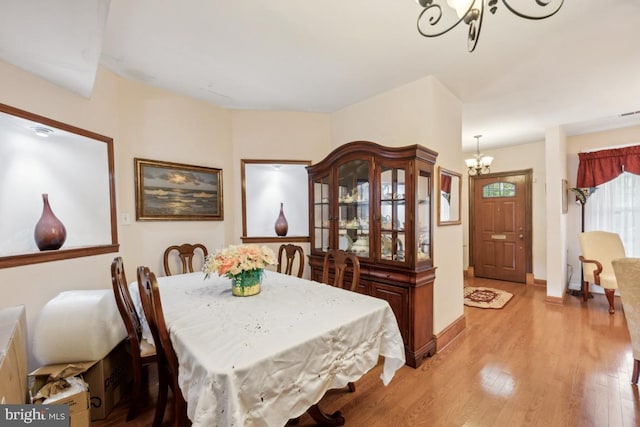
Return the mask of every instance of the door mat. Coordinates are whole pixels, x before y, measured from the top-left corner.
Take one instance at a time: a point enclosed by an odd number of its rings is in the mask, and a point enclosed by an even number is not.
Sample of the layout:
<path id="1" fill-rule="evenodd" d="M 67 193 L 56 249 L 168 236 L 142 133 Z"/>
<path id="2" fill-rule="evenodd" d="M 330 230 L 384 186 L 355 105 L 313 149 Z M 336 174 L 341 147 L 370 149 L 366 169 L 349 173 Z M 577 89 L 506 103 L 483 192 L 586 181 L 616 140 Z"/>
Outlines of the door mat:
<path id="1" fill-rule="evenodd" d="M 513 296 L 513 294 L 502 290 L 483 287 L 464 287 L 464 304 L 473 307 L 499 309 L 503 307 Z"/>

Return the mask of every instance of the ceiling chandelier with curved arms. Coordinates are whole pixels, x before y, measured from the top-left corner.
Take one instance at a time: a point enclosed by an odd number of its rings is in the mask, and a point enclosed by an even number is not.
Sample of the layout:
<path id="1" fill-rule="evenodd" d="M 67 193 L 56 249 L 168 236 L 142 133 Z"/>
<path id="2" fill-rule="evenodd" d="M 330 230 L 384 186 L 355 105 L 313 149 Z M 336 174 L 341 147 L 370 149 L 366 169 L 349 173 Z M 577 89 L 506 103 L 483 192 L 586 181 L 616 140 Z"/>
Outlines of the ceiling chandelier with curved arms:
<path id="1" fill-rule="evenodd" d="M 548 18 L 556 14 L 563 5 L 564 0 L 527 0 L 539 10 L 540 14 L 532 14 L 528 11 L 523 11 L 513 5 L 512 0 L 446 0 L 447 7 L 443 7 L 444 0 L 415 0 L 423 9 L 420 13 L 417 20 L 417 29 L 422 36 L 432 38 L 445 34 L 462 22 L 469 26 L 467 47 L 469 52 L 473 52 L 478 42 L 483 21 L 485 6 L 493 14 L 497 12 L 499 1 L 501 1 L 508 10 L 519 17 L 531 20 L 540 20 Z M 452 16 L 454 9 L 458 19 L 442 19 L 447 16 Z"/>
<path id="2" fill-rule="evenodd" d="M 476 139 L 477 149 L 475 154 L 473 158 L 466 159 L 465 162 L 468 168 L 468 171 L 471 176 L 477 176 L 485 174 L 490 173 L 490 167 L 493 160 L 493 156 L 487 156 L 481 153 L 479 149 L 479 141 L 482 135 L 477 135 L 473 137 Z"/>

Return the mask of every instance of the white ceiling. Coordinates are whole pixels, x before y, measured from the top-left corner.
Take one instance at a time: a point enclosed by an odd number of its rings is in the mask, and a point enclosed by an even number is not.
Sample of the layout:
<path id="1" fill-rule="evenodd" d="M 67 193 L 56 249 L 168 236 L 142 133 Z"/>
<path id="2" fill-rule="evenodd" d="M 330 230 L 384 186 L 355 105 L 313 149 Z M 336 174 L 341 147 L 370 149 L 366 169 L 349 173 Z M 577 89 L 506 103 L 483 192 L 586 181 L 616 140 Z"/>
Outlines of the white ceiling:
<path id="1" fill-rule="evenodd" d="M 483 148 L 543 140 L 546 128 L 562 124 L 570 135 L 624 126 L 640 125 L 640 114 L 620 118 L 620 114 L 640 110 L 640 0 L 567 0 L 558 13 L 547 20 L 533 21 L 517 18 L 500 0 L 496 14 L 485 12 L 481 36 L 475 52 L 467 53 L 466 27 L 460 26 L 444 36 L 429 39 L 419 36 L 415 22 L 421 9 L 414 0 L 325 0 L 321 2 L 286 0 L 46 0 L 0 1 L 0 58 L 89 98 L 99 63 L 123 76 L 211 102 L 226 108 L 332 112 L 387 90 L 432 74 L 463 102 L 463 148 L 475 149 L 474 134 L 483 134 Z M 514 6 L 535 0 L 509 0 Z"/>

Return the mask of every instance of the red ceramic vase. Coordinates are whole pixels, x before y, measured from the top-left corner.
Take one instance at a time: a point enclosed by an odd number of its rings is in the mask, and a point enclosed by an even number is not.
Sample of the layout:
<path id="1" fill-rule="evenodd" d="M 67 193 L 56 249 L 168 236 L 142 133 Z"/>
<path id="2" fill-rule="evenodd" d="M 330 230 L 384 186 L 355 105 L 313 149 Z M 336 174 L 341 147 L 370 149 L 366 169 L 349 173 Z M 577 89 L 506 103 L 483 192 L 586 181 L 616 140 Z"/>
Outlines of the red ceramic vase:
<path id="1" fill-rule="evenodd" d="M 35 241 L 40 251 L 51 250 L 57 250 L 63 245 L 66 239 L 66 229 L 62 222 L 55 216 L 50 207 L 47 194 L 42 194 L 43 202 L 43 209 L 41 217 L 36 225 L 34 232 Z"/>

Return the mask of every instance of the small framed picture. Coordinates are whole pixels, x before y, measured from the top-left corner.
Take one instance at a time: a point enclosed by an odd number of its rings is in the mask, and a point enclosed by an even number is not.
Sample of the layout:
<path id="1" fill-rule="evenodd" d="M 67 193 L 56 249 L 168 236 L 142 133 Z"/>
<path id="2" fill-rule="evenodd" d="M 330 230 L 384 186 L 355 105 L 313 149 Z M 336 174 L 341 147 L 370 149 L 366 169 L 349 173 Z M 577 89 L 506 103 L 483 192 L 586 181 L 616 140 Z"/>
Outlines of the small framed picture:
<path id="1" fill-rule="evenodd" d="M 152 160 L 135 158 L 136 220 L 223 220 L 222 170 L 215 168 Z"/>

